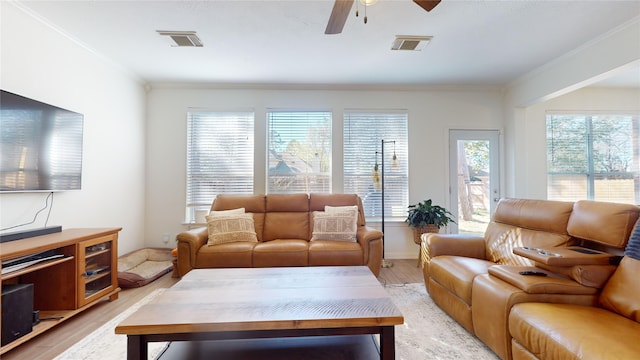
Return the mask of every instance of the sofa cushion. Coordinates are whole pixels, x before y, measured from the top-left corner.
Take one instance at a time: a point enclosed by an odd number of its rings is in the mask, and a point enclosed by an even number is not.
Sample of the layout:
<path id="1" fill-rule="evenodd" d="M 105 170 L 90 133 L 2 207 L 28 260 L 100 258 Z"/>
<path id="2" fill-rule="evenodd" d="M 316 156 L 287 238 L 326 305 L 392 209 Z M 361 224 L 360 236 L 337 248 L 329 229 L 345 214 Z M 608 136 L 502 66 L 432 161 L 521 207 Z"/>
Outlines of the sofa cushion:
<path id="1" fill-rule="evenodd" d="M 637 280 L 640 273 L 640 260 L 636 260 L 632 258 L 625 256 L 614 273 L 605 286 L 601 294 L 600 299 L 601 306 L 611 311 L 626 317 L 640 323 L 640 281 Z"/>
<path id="2" fill-rule="evenodd" d="M 206 217 L 208 228 L 208 245 L 214 245 L 241 241 L 258 242 L 254 226 L 253 214 L 238 214 L 236 215 L 210 215 Z"/>
<path id="3" fill-rule="evenodd" d="M 357 220 L 357 208 L 351 211 L 335 212 L 331 213 L 329 212 L 313 211 L 313 229 L 311 241 L 322 240 L 334 240 L 341 241 L 356 242 Z"/>
<path id="4" fill-rule="evenodd" d="M 203 246 L 199 248 L 195 263 L 195 268 L 215 268 L 238 267 L 252 267 L 252 257 L 253 249 L 257 243 L 255 242 L 232 242 L 210 246 Z"/>
<path id="5" fill-rule="evenodd" d="M 540 359 L 635 359 L 640 352 L 640 324 L 601 308 L 568 304 L 532 303 L 515 304 L 509 315 L 509 330 L 514 340 Z"/>
<path id="6" fill-rule="evenodd" d="M 245 208 L 245 212 L 254 213 L 264 213 L 266 205 L 265 202 L 265 195 L 242 195 L 222 194 L 218 194 L 212 204 L 211 209 L 212 211 L 227 210 L 241 208 Z"/>
<path id="7" fill-rule="evenodd" d="M 253 253 L 253 267 L 259 267 L 295 266 L 308 266 L 308 241 L 300 239 L 278 239 L 270 241 L 259 243 L 255 246 Z"/>
<path id="8" fill-rule="evenodd" d="M 488 261 L 479 259 L 444 255 L 433 258 L 429 264 L 428 269 L 431 280 L 440 284 L 451 292 L 467 304 L 471 305 L 471 297 L 473 281 L 476 276 L 488 273 L 488 267 L 495 265 Z"/>
<path id="9" fill-rule="evenodd" d="M 638 219 L 640 208 L 635 205 L 581 200 L 574 203 L 573 210 L 567 225 L 567 230 L 570 235 L 574 237 L 591 241 L 621 249 L 625 247 L 635 224 Z"/>
<path id="10" fill-rule="evenodd" d="M 266 209 L 263 234 L 263 241 L 270 241 L 278 239 L 304 239 L 308 241 L 311 237 L 309 206 L 309 199 L 307 194 L 270 194 L 266 196 Z"/>
<path id="11" fill-rule="evenodd" d="M 573 208 L 573 202 L 568 202 L 545 200 L 519 199 L 501 199 L 498 204 L 492 219 L 493 222 L 507 224 L 516 227 L 555 233 L 562 234 L 567 234 L 566 228 Z"/>
<path id="12" fill-rule="evenodd" d="M 324 266 L 349 265 L 356 266 L 362 264 L 364 256 L 362 246 L 356 242 L 351 242 L 324 240 L 319 240 L 309 243 L 309 266 Z"/>

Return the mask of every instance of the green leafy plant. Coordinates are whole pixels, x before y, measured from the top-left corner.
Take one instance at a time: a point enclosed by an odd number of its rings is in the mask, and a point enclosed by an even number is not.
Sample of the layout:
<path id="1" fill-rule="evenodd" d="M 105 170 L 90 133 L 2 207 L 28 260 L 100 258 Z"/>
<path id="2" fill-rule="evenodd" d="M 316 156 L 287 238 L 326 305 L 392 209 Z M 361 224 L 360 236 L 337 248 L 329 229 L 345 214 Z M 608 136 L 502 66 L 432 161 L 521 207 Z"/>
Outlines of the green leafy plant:
<path id="1" fill-rule="evenodd" d="M 416 228 L 421 228 L 430 225 L 434 225 L 439 229 L 448 225 L 449 221 L 455 223 L 453 216 L 453 214 L 443 207 L 437 205 L 433 205 L 432 200 L 429 199 L 417 204 L 411 205 L 408 208 L 408 215 L 405 221 L 410 226 Z"/>

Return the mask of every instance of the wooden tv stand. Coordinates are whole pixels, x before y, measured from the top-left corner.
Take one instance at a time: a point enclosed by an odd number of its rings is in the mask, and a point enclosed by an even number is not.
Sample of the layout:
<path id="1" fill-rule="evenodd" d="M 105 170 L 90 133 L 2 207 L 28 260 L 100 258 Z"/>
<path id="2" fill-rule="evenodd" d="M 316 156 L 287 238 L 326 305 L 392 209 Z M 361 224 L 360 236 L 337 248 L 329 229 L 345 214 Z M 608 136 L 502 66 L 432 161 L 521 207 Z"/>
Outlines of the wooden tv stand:
<path id="1" fill-rule="evenodd" d="M 0 260 L 4 263 L 8 260 L 50 251 L 63 256 L 50 260 L 43 261 L 24 268 L 3 274 L 0 278 L 2 285 L 29 283 L 34 285 L 34 310 L 39 310 L 40 321 L 31 332 L 1 347 L 0 355 L 57 325 L 103 300 L 117 300 L 119 290 L 117 276 L 117 241 L 120 228 L 83 228 L 81 229 L 68 229 L 61 232 L 13 241 L 0 244 Z"/>

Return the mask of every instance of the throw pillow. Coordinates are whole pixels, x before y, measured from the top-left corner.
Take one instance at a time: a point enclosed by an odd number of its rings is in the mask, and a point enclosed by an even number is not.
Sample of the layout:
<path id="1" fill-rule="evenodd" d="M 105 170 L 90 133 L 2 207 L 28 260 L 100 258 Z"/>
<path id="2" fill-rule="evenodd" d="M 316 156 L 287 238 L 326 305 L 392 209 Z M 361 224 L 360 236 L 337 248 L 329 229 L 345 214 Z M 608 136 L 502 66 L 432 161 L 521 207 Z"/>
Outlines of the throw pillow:
<path id="1" fill-rule="evenodd" d="M 236 208 L 238 209 L 222 210 L 210 211 L 209 216 L 224 216 L 233 215 L 244 214 L 245 212 L 245 208 Z"/>
<path id="2" fill-rule="evenodd" d="M 640 260 L 640 221 L 638 221 L 635 226 L 629 239 L 627 246 L 625 250 L 625 255 L 632 258 L 636 260 Z"/>
<path id="3" fill-rule="evenodd" d="M 354 242 L 356 241 L 357 223 L 357 214 L 352 211 L 331 213 L 315 211 L 313 212 L 314 226 L 311 241 L 322 240 L 332 240 Z"/>
<path id="4" fill-rule="evenodd" d="M 332 213 L 350 212 L 352 211 L 356 213 L 357 216 L 358 207 L 357 205 L 349 206 L 332 206 L 326 205 L 325 208 L 325 212 L 327 213 L 334 214 Z"/>
<path id="5" fill-rule="evenodd" d="M 249 213 L 247 214 L 225 215 L 213 215 L 207 216 L 208 232 L 209 232 L 208 245 L 214 245 L 232 242 L 246 241 L 247 242 L 257 242 L 257 236 L 255 231 L 253 215 Z"/>

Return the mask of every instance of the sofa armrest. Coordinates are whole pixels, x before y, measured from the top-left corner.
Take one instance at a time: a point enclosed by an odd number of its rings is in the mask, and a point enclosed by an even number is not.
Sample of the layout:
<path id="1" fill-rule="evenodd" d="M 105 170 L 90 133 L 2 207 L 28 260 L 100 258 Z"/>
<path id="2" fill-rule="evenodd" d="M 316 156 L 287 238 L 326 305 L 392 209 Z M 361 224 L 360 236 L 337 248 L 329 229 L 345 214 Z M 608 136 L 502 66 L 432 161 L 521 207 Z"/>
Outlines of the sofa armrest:
<path id="1" fill-rule="evenodd" d="M 179 233 L 177 236 L 178 260 L 177 258 L 178 268 L 178 276 L 181 277 L 195 267 L 197 253 L 200 248 L 205 245 L 208 239 L 208 230 L 206 227 L 202 227 Z"/>
<path id="2" fill-rule="evenodd" d="M 484 237 L 459 234 L 448 234 L 426 233 L 422 235 L 421 249 L 423 257 L 423 263 L 428 262 L 436 256 L 447 255 L 468 257 L 482 259 L 486 259 L 486 249 Z"/>
<path id="3" fill-rule="evenodd" d="M 366 226 L 359 226 L 356 235 L 357 241 L 361 246 L 363 250 L 364 261 L 376 277 L 379 275 L 382 263 L 382 232 L 379 230 Z"/>

